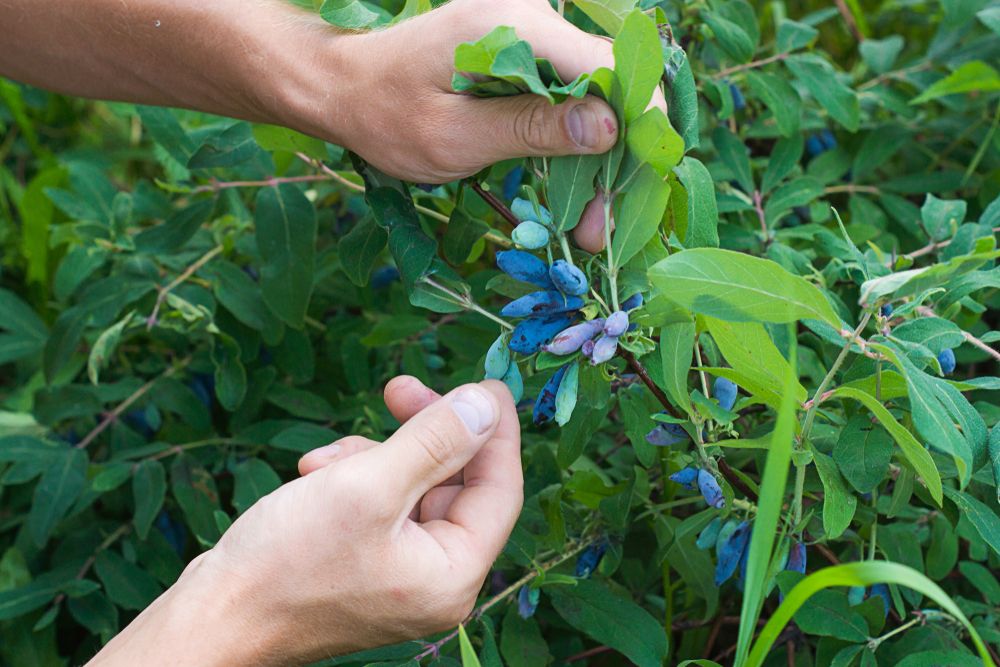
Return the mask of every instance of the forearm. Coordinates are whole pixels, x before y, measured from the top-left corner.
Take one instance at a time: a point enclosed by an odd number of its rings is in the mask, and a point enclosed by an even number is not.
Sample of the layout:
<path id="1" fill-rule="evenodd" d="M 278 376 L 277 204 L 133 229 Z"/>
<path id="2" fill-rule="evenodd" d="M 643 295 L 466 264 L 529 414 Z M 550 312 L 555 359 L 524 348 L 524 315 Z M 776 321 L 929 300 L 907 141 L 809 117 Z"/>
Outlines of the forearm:
<path id="1" fill-rule="evenodd" d="M 336 118 L 343 95 L 331 96 L 326 91 L 343 89 L 350 80 L 338 41 L 350 37 L 335 34 L 323 21 L 283 0 L 76 0 L 72 2 L 45 0 L 0 0 L 0 22 L 5 32 L 0 51 L 0 75 L 65 94 L 195 109 L 254 121 L 286 124 L 308 130 L 322 110 L 323 118 Z"/>

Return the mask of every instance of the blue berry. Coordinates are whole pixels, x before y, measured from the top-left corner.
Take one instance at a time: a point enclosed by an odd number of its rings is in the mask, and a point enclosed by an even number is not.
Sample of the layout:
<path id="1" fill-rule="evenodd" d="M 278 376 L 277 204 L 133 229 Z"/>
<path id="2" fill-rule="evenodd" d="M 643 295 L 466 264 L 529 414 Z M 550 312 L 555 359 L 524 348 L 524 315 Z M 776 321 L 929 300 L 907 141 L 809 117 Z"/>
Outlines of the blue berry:
<path id="1" fill-rule="evenodd" d="M 715 379 L 713 386 L 713 394 L 723 409 L 728 410 L 732 409 L 736 401 L 738 388 L 736 384 L 724 377 L 719 377 Z"/>
<path id="2" fill-rule="evenodd" d="M 724 522 L 722 521 L 721 517 L 716 516 L 701 532 L 696 540 L 696 547 L 701 550 L 706 550 L 712 548 L 716 543 Z"/>
<path id="3" fill-rule="evenodd" d="M 819 138 L 822 143 L 825 150 L 831 150 L 837 147 L 837 141 L 831 130 L 827 129 L 823 129 L 820 133 Z"/>
<path id="4" fill-rule="evenodd" d="M 526 585 L 519 590 L 518 597 L 518 612 L 521 617 L 527 619 L 534 615 L 539 603 L 540 593 L 539 589 L 533 589 Z"/>
<path id="5" fill-rule="evenodd" d="M 519 165 L 512 169 L 504 176 L 502 184 L 502 193 L 505 200 L 509 200 L 515 197 L 522 180 L 524 172 L 523 166 Z"/>
<path id="6" fill-rule="evenodd" d="M 882 598 L 883 602 L 884 616 L 888 616 L 891 604 L 891 596 L 890 591 L 887 585 L 883 583 L 872 585 L 869 593 L 869 597 L 878 596 Z"/>
<path id="7" fill-rule="evenodd" d="M 533 221 L 551 225 L 552 219 L 551 213 L 544 206 L 538 205 L 537 211 L 534 203 L 524 198 L 515 198 L 512 202 L 510 208 L 516 217 L 521 221 Z"/>
<path id="8" fill-rule="evenodd" d="M 891 303 L 885 303 L 880 308 L 880 315 L 884 318 L 889 318 L 893 314 L 894 308 Z"/>
<path id="9" fill-rule="evenodd" d="M 685 430 L 678 424 L 672 423 L 661 423 L 644 436 L 647 442 L 655 446 L 668 446 L 689 440 L 689 436 Z"/>
<path id="10" fill-rule="evenodd" d="M 538 249 L 543 248 L 548 245 L 550 238 L 549 232 L 545 227 L 538 223 L 533 221 L 525 221 L 518 225 L 512 232 L 511 237 L 518 246 L 530 249 Z"/>
<path id="11" fill-rule="evenodd" d="M 621 309 L 625 311 L 630 311 L 640 307 L 643 305 L 643 297 L 641 293 L 636 293 L 621 303 Z"/>
<path id="12" fill-rule="evenodd" d="M 805 574 L 807 561 L 807 557 L 805 544 L 798 540 L 793 540 L 789 552 L 788 560 L 785 569 Z"/>
<path id="13" fill-rule="evenodd" d="M 745 108 L 746 104 L 744 96 L 740 88 L 731 82 L 729 86 L 732 96 L 735 111 L 739 111 Z"/>
<path id="14" fill-rule="evenodd" d="M 864 586 L 851 586 L 848 591 L 848 601 L 851 606 L 859 605 L 864 599 L 866 594 L 866 590 Z"/>
<path id="15" fill-rule="evenodd" d="M 816 135 L 810 135 L 805 142 L 806 153 L 811 157 L 816 157 L 826 150 L 820 137 Z"/>
<path id="16" fill-rule="evenodd" d="M 578 557 L 575 568 L 575 576 L 579 578 L 588 578 L 595 571 L 603 557 L 607 549 L 608 545 L 606 541 L 600 540 L 587 547 Z"/>
<path id="17" fill-rule="evenodd" d="M 629 318 L 627 312 L 620 310 L 613 313 L 608 317 L 604 327 L 604 333 L 608 336 L 612 336 L 617 337 L 622 335 L 628 329 L 629 323 Z"/>
<path id="18" fill-rule="evenodd" d="M 692 467 L 687 467 L 670 475 L 669 479 L 679 484 L 684 488 L 690 490 L 695 490 L 699 474 L 699 469 Z"/>
<path id="19" fill-rule="evenodd" d="M 609 360 L 615 355 L 618 345 L 618 336 L 613 336 L 603 335 L 595 342 L 593 350 L 590 356 L 591 364 L 596 366 Z"/>
<path id="20" fill-rule="evenodd" d="M 485 377 L 488 379 L 500 379 L 507 373 L 511 360 L 510 350 L 505 343 L 504 337 L 500 336 L 493 342 L 486 355 L 485 360 Z"/>
<path id="21" fill-rule="evenodd" d="M 528 318 L 519 322 L 512 334 L 509 346 L 512 351 L 527 355 L 532 354 L 540 350 L 542 346 L 551 341 L 555 336 L 573 323 L 575 318 L 573 314 L 553 314 L 548 316 Z"/>
<path id="22" fill-rule="evenodd" d="M 518 250 L 497 251 L 496 258 L 497 264 L 500 269 L 515 279 L 534 284 L 546 289 L 551 289 L 555 286 L 549 276 L 548 268 L 542 260 L 532 254 Z"/>
<path id="23" fill-rule="evenodd" d="M 544 290 L 531 293 L 521 297 L 505 305 L 501 311 L 501 315 L 514 318 L 519 317 L 530 317 L 542 315 L 561 313 L 578 310 L 583 306 L 583 300 L 576 296 L 565 297 L 561 292 L 554 290 Z"/>
<path id="24" fill-rule="evenodd" d="M 943 374 L 948 375 L 955 371 L 956 365 L 955 355 L 953 349 L 948 348 L 941 351 L 937 356 L 938 361 L 940 365 Z"/>
<path id="25" fill-rule="evenodd" d="M 555 336 L 550 343 L 541 347 L 544 351 L 558 355 L 566 355 L 574 353 L 586 343 L 594 338 L 604 328 L 604 321 L 601 317 L 566 328 Z"/>
<path id="26" fill-rule="evenodd" d="M 554 417 L 556 408 L 556 398 L 561 381 L 565 374 L 567 366 L 562 366 L 555 373 L 546 383 L 535 402 L 533 410 L 533 420 L 535 424 L 541 424 L 551 420 Z"/>
<path id="27" fill-rule="evenodd" d="M 524 389 L 523 380 L 516 361 L 511 361 L 507 370 L 502 379 L 502 380 L 511 392 L 514 403 L 517 404 L 522 399 Z"/>
<path id="28" fill-rule="evenodd" d="M 717 587 L 732 577 L 741 561 L 750 536 L 750 524 L 744 520 L 736 527 L 731 536 L 721 545 L 714 580 Z"/>
<path id="29" fill-rule="evenodd" d="M 559 290 L 566 294 L 575 295 L 581 295 L 587 292 L 589 284 L 586 276 L 578 267 L 571 265 L 565 260 L 560 259 L 553 262 L 549 270 L 549 276 L 551 280 Z"/>
<path id="30" fill-rule="evenodd" d="M 704 499 L 709 506 L 719 509 L 725 507 L 725 499 L 721 488 L 716 478 L 711 472 L 706 469 L 701 469 L 698 474 L 698 483 L 699 489 Z"/>

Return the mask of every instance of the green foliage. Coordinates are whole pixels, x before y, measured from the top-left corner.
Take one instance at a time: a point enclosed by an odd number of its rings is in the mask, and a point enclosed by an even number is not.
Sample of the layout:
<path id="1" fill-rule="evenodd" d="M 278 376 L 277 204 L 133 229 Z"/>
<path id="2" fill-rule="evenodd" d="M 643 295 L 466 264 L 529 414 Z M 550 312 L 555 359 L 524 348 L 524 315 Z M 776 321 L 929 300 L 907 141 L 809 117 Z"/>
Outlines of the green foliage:
<path id="1" fill-rule="evenodd" d="M 247 508 L 295 474 L 299 455 L 349 433 L 384 439 L 397 425 L 382 405 L 380 389 L 391 376 L 411 373 L 439 391 L 487 376 L 504 380 L 522 401 L 526 506 L 472 617 L 455 633 L 327 660 L 329 665 L 400 665 L 441 652 L 434 664 L 495 665 L 603 664 L 786 665 L 793 646 L 798 666 L 985 664 L 1000 646 L 1000 426 L 998 355 L 1000 184 L 1000 9 L 989 3 L 858 3 L 781 3 L 580 0 L 566 5 L 566 16 L 583 28 L 615 37 L 616 65 L 566 82 L 507 26 L 457 49 L 455 88 L 479 96 L 538 94 L 553 103 L 590 93 L 607 99 L 619 116 L 620 140 L 609 154 L 505 162 L 466 180 L 423 190 L 389 177 L 341 149 L 288 130 L 188 112 L 73 100 L 0 80 L 0 664 L 81 664 L 162 591 Z M 496 269 L 494 257 L 518 241 L 545 265 L 563 257 L 590 283 L 570 322 L 606 317 L 642 293 L 607 361 L 595 365 L 582 354 L 515 353 L 503 305 L 538 289 Z M 386 3 L 330 0 L 305 3 L 341 29 L 376 29 L 430 9 L 425 0 Z M 603 193 L 611 250 L 594 255 L 570 248 L 567 235 L 597 192 Z M 530 406 L 556 372 L 548 426 L 534 426 Z M 721 503 L 718 509 L 670 478 L 687 467 Z M 535 234 L 512 237 L 507 206 L 516 197 Z M 715 377 L 738 384 L 736 404 L 723 406 L 712 393 Z M 520 590 L 539 596 L 536 613 L 519 615 Z M 946 377 L 937 355 L 954 349 L 958 368 Z M 733 556 L 736 571 L 717 585 L 716 564 Z M 743 520 L 751 530 L 741 552 L 731 542 Z M 800 543 L 808 556 L 804 578 L 791 560 Z M 659 85 L 669 111 L 648 105 Z"/>

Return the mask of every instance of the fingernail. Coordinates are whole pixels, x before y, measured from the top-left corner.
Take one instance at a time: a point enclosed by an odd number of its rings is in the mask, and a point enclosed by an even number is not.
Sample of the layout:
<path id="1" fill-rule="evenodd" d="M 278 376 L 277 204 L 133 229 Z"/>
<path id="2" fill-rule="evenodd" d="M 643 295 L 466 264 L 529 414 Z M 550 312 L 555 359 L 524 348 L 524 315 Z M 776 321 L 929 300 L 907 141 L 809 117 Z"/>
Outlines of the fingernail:
<path id="1" fill-rule="evenodd" d="M 307 452 L 309 456 L 316 456 L 328 459 L 333 458 L 338 455 L 341 449 L 341 444 L 332 443 Z"/>
<path id="2" fill-rule="evenodd" d="M 599 143 L 599 117 L 591 104 L 583 103 L 573 107 L 567 115 L 567 124 L 570 136 L 577 145 L 584 148 L 593 148 Z"/>
<path id="3" fill-rule="evenodd" d="M 493 404 L 479 388 L 469 387 L 458 393 L 452 401 L 452 408 L 471 432 L 477 435 L 484 433 L 495 421 L 496 416 Z"/>

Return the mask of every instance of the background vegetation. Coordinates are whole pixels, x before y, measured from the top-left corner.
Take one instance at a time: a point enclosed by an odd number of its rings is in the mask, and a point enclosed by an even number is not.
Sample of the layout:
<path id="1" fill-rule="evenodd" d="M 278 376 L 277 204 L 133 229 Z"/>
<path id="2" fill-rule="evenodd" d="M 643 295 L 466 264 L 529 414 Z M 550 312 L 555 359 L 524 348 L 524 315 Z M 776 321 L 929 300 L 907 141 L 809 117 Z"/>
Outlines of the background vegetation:
<path id="1" fill-rule="evenodd" d="M 625 160 L 658 172 L 670 198 L 614 288 L 598 257 L 589 275 L 603 294 L 640 290 L 647 297 L 620 355 L 601 368 L 579 363 L 572 414 L 561 427 L 532 425 L 532 402 L 560 362 L 544 355 L 522 359 L 526 509 L 460 639 L 456 633 L 329 661 L 330 665 L 462 664 L 675 664 L 690 659 L 770 665 L 975 665 L 1000 647 L 1000 519 L 997 515 L 998 408 L 996 233 L 1000 223 L 1000 5 L 980 0 L 812 3 L 642 2 L 639 7 L 660 24 L 671 120 L 654 152 L 624 146 Z M 387 378 L 408 372 L 440 390 L 480 378 L 499 325 L 469 305 L 494 313 L 525 289 L 494 268 L 494 251 L 512 246 L 507 204 L 530 189 L 560 213 L 554 162 L 503 163 L 469 181 L 431 188 L 389 183 L 338 148 L 283 130 L 186 112 L 76 100 L 0 80 L 0 663 L 12 665 L 81 664 L 153 599 L 249 505 L 293 475 L 300 454 L 351 432 L 383 439 L 396 425 L 382 405 L 380 390 Z M 369 27 L 429 8 L 424 2 L 372 4 L 331 0 L 315 7 L 340 26 Z M 586 30 L 615 34 L 636 2 L 580 0 L 564 11 Z M 731 579 L 716 583 L 718 561 L 733 557 L 730 538 L 711 534 L 732 518 L 756 526 Z M 709 468 L 725 500 L 720 510 L 669 478 L 687 465 Z M 388 224 L 382 188 L 415 205 L 398 228 Z M 735 405 L 723 406 L 710 388 L 713 376 L 727 376 L 742 388 Z M 655 446 L 646 438 L 665 421 L 685 429 L 672 446 Z M 399 246 L 424 248 L 416 266 L 398 252 Z M 621 43 L 642 44 L 639 20 Z M 768 259 L 744 265 L 726 250 Z M 428 288 L 428 274 L 460 297 Z M 765 288 L 753 297 L 739 290 L 756 280 Z M 788 557 L 805 544 L 802 569 Z"/>

